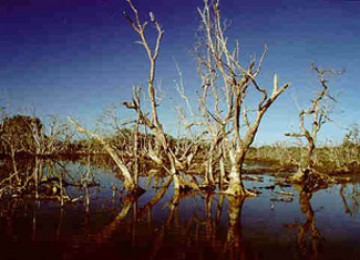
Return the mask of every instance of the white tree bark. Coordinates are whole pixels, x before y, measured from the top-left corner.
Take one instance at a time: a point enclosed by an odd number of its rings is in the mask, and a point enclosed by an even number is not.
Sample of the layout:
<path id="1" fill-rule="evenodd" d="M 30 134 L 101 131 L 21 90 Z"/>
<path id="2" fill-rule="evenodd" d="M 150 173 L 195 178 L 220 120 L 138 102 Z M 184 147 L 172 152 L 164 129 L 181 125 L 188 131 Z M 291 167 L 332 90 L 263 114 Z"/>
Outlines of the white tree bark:
<path id="1" fill-rule="evenodd" d="M 104 148 L 108 153 L 122 172 L 122 173 L 124 177 L 124 186 L 127 190 L 132 191 L 133 191 L 137 188 L 139 188 L 136 184 L 124 161 L 120 158 L 115 150 L 100 136 L 84 128 L 70 117 L 68 118 L 70 122 L 70 123 L 74 125 L 76 128 L 78 132 L 86 134 L 98 141 L 102 144 Z"/>

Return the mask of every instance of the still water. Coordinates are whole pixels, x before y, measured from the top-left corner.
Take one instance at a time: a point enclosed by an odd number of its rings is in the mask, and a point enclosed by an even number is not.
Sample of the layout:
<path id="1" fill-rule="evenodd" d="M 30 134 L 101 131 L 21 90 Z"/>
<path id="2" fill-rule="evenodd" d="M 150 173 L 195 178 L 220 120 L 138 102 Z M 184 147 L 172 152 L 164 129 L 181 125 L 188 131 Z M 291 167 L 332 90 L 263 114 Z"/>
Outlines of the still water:
<path id="1" fill-rule="evenodd" d="M 246 187 L 261 191 L 260 197 L 241 200 L 203 192 L 192 192 L 185 194 L 174 194 L 173 185 L 167 177 L 159 177 L 155 174 L 147 177 L 140 177 L 141 186 L 147 191 L 137 199 L 127 196 L 121 188 L 122 182 L 111 170 L 99 167 L 91 166 L 91 172 L 99 186 L 89 187 L 86 191 L 79 187 L 67 187 L 67 193 L 73 198 L 79 198 L 76 202 L 66 203 L 62 208 L 58 201 L 9 198 L 0 200 L 0 259 L 240 259 L 360 259 L 360 185 L 356 183 L 336 185 L 326 189 L 304 189 L 295 186 L 283 187 L 276 185 L 276 177 L 264 174 L 262 181 L 245 181 Z M 88 170 L 87 166 L 80 163 L 62 162 L 61 169 L 75 178 Z M 86 198 L 85 193 L 90 199 L 90 205 L 85 204 Z M 45 175 L 49 170 L 44 166 Z"/>

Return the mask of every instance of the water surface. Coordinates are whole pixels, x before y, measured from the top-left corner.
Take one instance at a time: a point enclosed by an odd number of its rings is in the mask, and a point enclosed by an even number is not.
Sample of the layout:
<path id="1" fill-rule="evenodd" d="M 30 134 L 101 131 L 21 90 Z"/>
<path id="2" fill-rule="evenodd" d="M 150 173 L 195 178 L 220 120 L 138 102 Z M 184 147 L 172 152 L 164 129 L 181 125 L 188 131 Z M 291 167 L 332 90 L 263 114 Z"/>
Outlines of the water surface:
<path id="1" fill-rule="evenodd" d="M 359 210 L 360 186 L 356 183 L 336 185 L 326 189 L 304 189 L 294 186 L 287 187 L 273 186 L 276 177 L 264 174 L 262 182 L 252 181 L 245 181 L 246 188 L 255 188 L 262 192 L 258 198 L 244 199 L 227 198 L 222 195 L 199 192 L 190 192 L 186 194 L 174 194 L 173 185 L 167 177 L 141 176 L 140 183 L 147 191 L 137 199 L 126 195 L 122 188 L 122 181 L 112 169 L 90 166 L 95 181 L 101 186 L 89 187 L 88 191 L 80 187 L 67 187 L 67 193 L 78 201 L 60 206 L 59 201 L 10 198 L 0 200 L 0 229 L 1 259 L 98 259 L 102 257 L 109 259 L 272 259 L 276 258 L 305 259 L 357 259 L 360 255 L 360 217 Z M 54 170 L 64 169 L 76 179 L 89 169 L 87 165 L 77 162 L 61 162 L 62 166 L 44 167 L 45 175 Z M 90 196 L 90 204 L 86 206 L 86 193 Z"/>

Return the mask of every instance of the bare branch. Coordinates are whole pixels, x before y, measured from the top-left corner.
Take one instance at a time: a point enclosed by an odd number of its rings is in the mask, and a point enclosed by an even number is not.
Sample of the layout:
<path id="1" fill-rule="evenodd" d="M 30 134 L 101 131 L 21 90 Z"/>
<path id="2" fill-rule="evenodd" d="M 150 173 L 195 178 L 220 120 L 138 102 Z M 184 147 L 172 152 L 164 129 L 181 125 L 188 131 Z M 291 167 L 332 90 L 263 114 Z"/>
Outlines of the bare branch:
<path id="1" fill-rule="evenodd" d="M 92 138 L 100 142 L 104 147 L 104 148 L 108 153 L 120 169 L 122 172 L 125 179 L 124 185 L 126 188 L 131 190 L 135 188 L 136 186 L 130 173 L 124 161 L 120 158 L 115 150 L 100 136 L 82 127 L 82 126 L 69 116 L 68 119 L 71 124 L 75 126 L 76 130 L 81 133 L 88 135 Z"/>

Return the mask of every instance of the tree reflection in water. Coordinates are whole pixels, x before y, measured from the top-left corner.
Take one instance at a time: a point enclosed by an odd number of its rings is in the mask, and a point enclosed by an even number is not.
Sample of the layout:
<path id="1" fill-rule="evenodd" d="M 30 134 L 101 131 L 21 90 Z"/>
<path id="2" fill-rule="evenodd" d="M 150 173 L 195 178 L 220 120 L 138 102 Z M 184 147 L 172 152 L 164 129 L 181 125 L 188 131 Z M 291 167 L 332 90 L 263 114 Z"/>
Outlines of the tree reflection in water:
<path id="1" fill-rule="evenodd" d="M 287 224 L 286 227 L 291 228 L 297 229 L 297 247 L 299 252 L 301 256 L 307 259 L 317 259 L 319 255 L 319 250 L 321 243 L 322 238 L 316 226 L 316 221 L 314 211 L 312 208 L 310 201 L 314 193 L 318 191 L 328 187 L 317 186 L 313 187 L 309 185 L 305 185 L 303 186 L 295 184 L 295 187 L 298 193 L 299 199 L 299 203 L 301 212 L 305 215 L 306 219 L 305 223 L 301 224 L 296 223 L 294 224 Z M 307 234 L 310 230 L 310 244 L 307 240 Z"/>
<path id="2" fill-rule="evenodd" d="M 349 184 L 343 183 L 340 188 L 339 193 L 343 203 L 344 208 L 344 212 L 354 218 L 359 211 L 360 207 L 360 191 L 358 186 L 351 184 L 352 188 L 350 192 L 346 193 L 345 191 L 348 185 Z"/>
<path id="3" fill-rule="evenodd" d="M 21 189 L 29 196 L 9 198 L 0 201 L 0 241 L 5 249 L 4 258 L 22 259 L 29 255 L 36 257 L 47 255 L 58 255 L 59 259 L 91 259 L 98 258 L 106 254 L 111 259 L 253 259 L 263 258 L 268 249 L 242 232 L 242 215 L 252 218 L 251 212 L 243 212 L 244 205 L 252 205 L 253 201 L 269 201 L 266 195 L 248 202 L 242 197 L 233 197 L 220 194 L 195 191 L 182 192 L 174 191 L 171 177 L 165 177 L 158 171 L 147 171 L 148 177 L 140 170 L 140 177 L 147 187 L 148 192 L 138 197 L 123 192 L 121 188 L 121 179 L 112 175 L 103 175 L 97 179 L 93 175 L 99 175 L 99 170 L 94 170 L 93 162 L 88 158 L 81 164 L 36 160 L 28 164 L 18 164 L 18 171 L 24 172 L 24 176 L 35 177 L 28 183 L 38 188 L 31 193 L 26 193 L 26 188 Z M 321 257 L 320 248 L 323 242 L 316 226 L 315 215 L 311 202 L 312 195 L 325 187 L 307 185 L 294 187 L 298 192 L 300 211 L 306 218 L 304 223 L 288 224 L 284 227 L 297 231 L 295 241 L 300 257 L 310 259 Z M 343 212 L 354 217 L 356 212 L 356 187 L 341 185 L 339 201 L 343 201 Z M 246 222 L 246 229 L 263 228 L 254 222 Z M 273 237 L 274 230 L 263 230 L 262 237 Z M 272 215 L 264 208 L 260 208 L 263 220 Z M 47 192 L 52 192 L 55 185 L 58 189 L 52 196 L 46 197 Z M 99 180 L 103 181 L 100 186 L 92 186 Z M 71 203 L 67 198 L 80 198 Z M 15 250 L 21 247 L 25 250 Z"/>
<path id="4" fill-rule="evenodd" d="M 239 198 L 232 197 L 228 197 L 229 204 L 228 213 L 228 220 L 229 218 L 228 228 L 225 245 L 223 249 L 229 253 L 229 259 L 247 259 L 245 253 L 245 248 L 243 242 L 241 231 L 241 213 L 243 204 L 245 200 L 245 197 Z"/>

